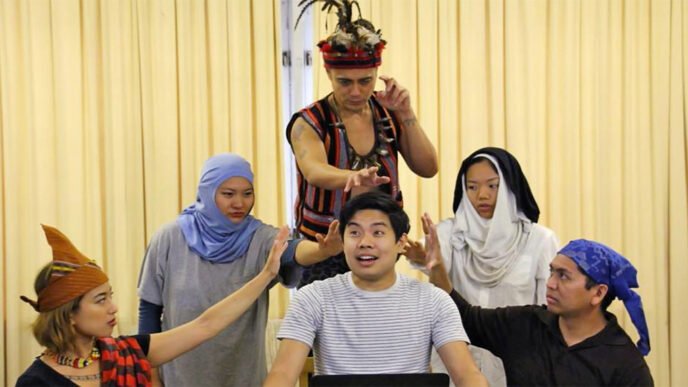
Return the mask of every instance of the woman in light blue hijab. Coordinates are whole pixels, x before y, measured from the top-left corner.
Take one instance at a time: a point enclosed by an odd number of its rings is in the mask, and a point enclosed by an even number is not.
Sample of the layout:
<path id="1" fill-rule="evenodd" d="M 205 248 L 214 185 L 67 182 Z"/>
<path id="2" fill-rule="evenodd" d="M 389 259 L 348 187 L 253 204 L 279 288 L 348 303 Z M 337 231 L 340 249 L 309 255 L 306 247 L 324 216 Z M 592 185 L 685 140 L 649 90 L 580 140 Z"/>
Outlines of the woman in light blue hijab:
<path id="1" fill-rule="evenodd" d="M 264 265 L 278 229 L 264 223 L 250 215 L 254 202 L 253 174 L 248 162 L 237 154 L 225 153 L 213 156 L 206 161 L 201 172 L 196 202 L 182 211 L 176 220 L 165 225 L 154 235 L 147 249 L 140 275 L 138 293 L 140 298 L 139 333 L 153 333 L 174 328 L 196 317 L 218 300 L 233 292 L 258 274 Z M 163 382 L 170 385 L 250 386 L 261 385 L 266 375 L 265 350 L 265 331 L 268 313 L 268 287 L 251 308 L 219 335 L 196 349 L 161 367 L 158 373 Z M 330 227 L 327 237 L 319 235 L 318 243 L 293 239 L 282 256 L 280 272 L 277 279 L 285 286 L 292 287 L 298 283 L 303 267 L 323 260 L 341 251 L 341 240 L 336 225 Z"/>
<path id="2" fill-rule="evenodd" d="M 263 223 L 250 215 L 246 215 L 237 222 L 226 216 L 218 207 L 216 201 L 216 196 L 223 197 L 223 192 L 217 189 L 226 181 L 232 179 L 244 189 L 249 191 L 249 204 L 253 205 L 253 174 L 247 161 L 236 154 L 230 153 L 215 155 L 206 161 L 201 173 L 196 202 L 185 209 L 177 218 L 177 222 L 181 229 L 190 248 L 202 258 L 215 263 L 228 263 L 244 255 L 254 233 Z M 241 203 L 236 203 L 237 208 L 241 211 Z M 243 193 L 234 192 L 235 196 Z"/>

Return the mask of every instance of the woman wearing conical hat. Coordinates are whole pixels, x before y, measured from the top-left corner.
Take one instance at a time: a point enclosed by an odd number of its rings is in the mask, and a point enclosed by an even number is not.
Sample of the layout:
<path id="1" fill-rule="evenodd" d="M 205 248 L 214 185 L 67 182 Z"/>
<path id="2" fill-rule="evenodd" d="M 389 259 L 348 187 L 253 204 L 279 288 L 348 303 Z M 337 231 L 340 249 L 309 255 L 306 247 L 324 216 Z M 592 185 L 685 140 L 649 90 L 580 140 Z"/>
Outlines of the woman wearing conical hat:
<path id="1" fill-rule="evenodd" d="M 33 333 L 38 342 L 46 348 L 17 380 L 17 386 L 150 386 L 151 368 L 167 362 L 197 346 L 216 335 L 244 312 L 274 279 L 280 269 L 280 258 L 287 245 L 287 228 L 282 228 L 270 250 L 270 256 L 260 274 L 237 291 L 208 309 L 197 318 L 174 329 L 160 333 L 147 335 L 110 337 L 117 322 L 117 308 L 112 299 L 113 291 L 106 274 L 91 260 L 78 251 L 71 243 L 68 238 L 55 228 L 43 225 L 43 229 L 53 252 L 53 260 L 40 271 L 35 281 L 35 288 L 38 298 L 34 301 L 22 295 L 22 300 L 32 305 L 39 314 L 33 325 Z"/>

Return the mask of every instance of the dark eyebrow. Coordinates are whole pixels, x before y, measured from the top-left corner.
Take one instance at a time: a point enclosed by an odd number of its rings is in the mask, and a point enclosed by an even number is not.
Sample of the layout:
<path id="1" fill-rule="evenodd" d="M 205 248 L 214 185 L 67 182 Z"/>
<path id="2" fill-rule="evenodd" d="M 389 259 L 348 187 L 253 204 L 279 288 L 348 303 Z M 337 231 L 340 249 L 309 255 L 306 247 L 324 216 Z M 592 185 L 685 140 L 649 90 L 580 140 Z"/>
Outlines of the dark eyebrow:
<path id="1" fill-rule="evenodd" d="M 489 182 L 500 178 L 498 177 L 500 176 L 495 176 L 495 177 L 490 178 L 485 181 Z M 470 179 L 468 179 L 467 182 L 471 182 L 474 183 L 478 182 L 478 181 Z"/>
<path id="2" fill-rule="evenodd" d="M 375 222 L 370 225 L 373 226 L 383 226 L 389 228 L 389 227 L 385 222 L 381 221 L 377 222 Z M 347 225 L 347 227 L 352 226 L 362 227 L 361 225 L 355 222 L 349 222 Z"/>
<path id="3" fill-rule="evenodd" d="M 561 267 L 555 267 L 551 264 L 550 263 L 549 267 L 551 271 L 554 271 L 562 273 L 562 272 L 571 276 L 572 272 L 565 268 Z"/>

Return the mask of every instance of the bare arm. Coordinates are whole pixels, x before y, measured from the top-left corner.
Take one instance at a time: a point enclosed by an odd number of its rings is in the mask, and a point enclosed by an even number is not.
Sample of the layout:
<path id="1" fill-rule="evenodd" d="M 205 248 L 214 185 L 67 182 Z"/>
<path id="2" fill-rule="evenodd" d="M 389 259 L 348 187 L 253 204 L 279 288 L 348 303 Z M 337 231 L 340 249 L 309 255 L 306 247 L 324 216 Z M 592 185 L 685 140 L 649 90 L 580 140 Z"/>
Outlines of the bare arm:
<path id="1" fill-rule="evenodd" d="M 317 243 L 306 240 L 301 241 L 296 247 L 295 256 L 297 263 L 303 266 L 311 265 L 322 261 L 332 256 L 339 254 L 342 250 L 342 242 L 338 227 L 339 227 L 339 221 L 335 220 L 329 226 L 327 235 L 316 234 Z"/>
<path id="2" fill-rule="evenodd" d="M 156 367 L 169 361 L 192 349 L 216 335 L 234 321 L 250 307 L 275 277 L 279 271 L 281 254 L 286 249 L 287 243 L 288 230 L 286 226 L 281 228 L 276 238 L 265 266 L 258 275 L 238 290 L 214 305 L 208 309 L 195 319 L 185 324 L 170 330 L 155 334 L 151 334 L 149 349 L 147 357 L 152 367 Z"/>
<path id="3" fill-rule="evenodd" d="M 446 344 L 438 349 L 438 353 L 450 375 L 452 380 L 456 386 L 488 386 L 487 380 L 480 372 L 476 366 L 470 354 L 467 344 L 464 342 L 454 341 Z"/>
<path id="4" fill-rule="evenodd" d="M 293 387 L 297 381 L 303 367 L 310 348 L 308 345 L 297 340 L 287 339 L 282 339 L 278 353 L 271 369 L 263 385 L 265 387 L 271 387 L 286 386 Z"/>
<path id="5" fill-rule="evenodd" d="M 393 78 L 385 76 L 379 76 L 386 84 L 385 91 L 377 93 L 378 101 L 385 107 L 395 112 L 403 127 L 399 141 L 399 149 L 405 160 L 412 171 L 418 175 L 427 178 L 432 177 L 438 172 L 438 157 L 435 149 L 423 130 L 411 106 L 409 92 L 399 84 Z"/>
<path id="6" fill-rule="evenodd" d="M 348 192 L 353 186 L 376 186 L 390 182 L 389 177 L 377 175 L 377 167 L 368 168 L 356 171 L 341 169 L 328 164 L 326 152 L 320 139 L 313 128 L 308 125 L 302 118 L 297 118 L 293 125 L 290 138 L 296 161 L 301 172 L 309 183 L 320 188 L 331 190 L 343 189 Z"/>

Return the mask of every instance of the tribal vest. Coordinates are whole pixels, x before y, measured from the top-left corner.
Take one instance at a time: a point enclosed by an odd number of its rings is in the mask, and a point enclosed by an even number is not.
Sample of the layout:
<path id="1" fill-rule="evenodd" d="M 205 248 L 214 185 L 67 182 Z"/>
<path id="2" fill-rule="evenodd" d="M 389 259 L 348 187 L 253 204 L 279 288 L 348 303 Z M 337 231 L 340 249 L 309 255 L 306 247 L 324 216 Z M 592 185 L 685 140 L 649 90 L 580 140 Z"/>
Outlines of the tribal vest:
<path id="1" fill-rule="evenodd" d="M 294 114 L 287 127 L 286 135 L 291 146 L 291 130 L 297 118 L 302 118 L 314 129 L 321 140 L 327 154 L 328 164 L 341 169 L 361 169 L 360 162 L 348 141 L 343 123 L 339 122 L 335 113 L 325 97 Z M 315 233 L 326 234 L 330 223 L 338 218 L 342 207 L 351 194 L 345 194 L 343 189 L 329 190 L 310 185 L 297 165 L 298 194 L 295 205 L 295 214 L 298 230 L 304 238 L 315 240 Z M 376 132 L 375 143 L 371 152 L 377 153 L 378 175 L 390 177 L 390 183 L 380 186 L 380 190 L 389 194 L 402 206 L 403 200 L 399 184 L 398 169 L 398 141 L 401 131 L 401 126 L 394 114 L 379 104 L 373 96 L 369 101 L 373 117 L 373 125 Z"/>

